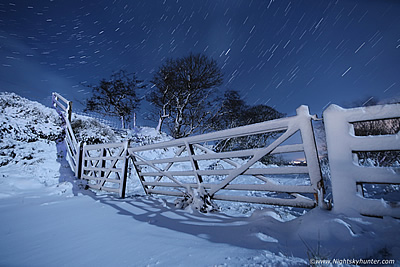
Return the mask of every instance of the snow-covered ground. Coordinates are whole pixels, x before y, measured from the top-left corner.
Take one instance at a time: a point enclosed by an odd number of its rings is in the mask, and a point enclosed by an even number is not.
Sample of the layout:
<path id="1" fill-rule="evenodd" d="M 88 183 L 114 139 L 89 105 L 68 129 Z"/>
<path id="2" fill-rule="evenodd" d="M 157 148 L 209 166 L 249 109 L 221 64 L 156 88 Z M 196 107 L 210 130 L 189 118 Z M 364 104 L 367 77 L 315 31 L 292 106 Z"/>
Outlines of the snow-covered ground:
<path id="1" fill-rule="evenodd" d="M 284 207 L 260 206 L 242 203 L 218 202 L 222 212 L 203 214 L 191 209 L 182 210 L 175 207 L 172 198 L 146 196 L 134 174 L 128 182 L 129 198 L 119 199 L 112 195 L 85 190 L 81 181 L 75 179 L 65 158 L 65 147 L 62 141 L 62 122 L 54 110 L 12 94 L 0 93 L 0 266 L 298 266 L 307 265 L 314 259 L 341 260 L 336 263 L 350 263 L 343 260 L 378 260 L 386 259 L 395 260 L 400 266 L 400 221 L 391 217 L 379 218 L 364 217 L 357 214 L 339 214 L 317 208 L 307 211 Z M 140 129 L 132 133 L 111 137 L 112 130 L 84 117 L 75 117 L 77 130 L 80 126 L 80 138 L 94 141 L 115 141 L 126 137 L 134 138 L 138 144 L 147 144 L 155 139 L 166 140 L 168 136 L 159 136 L 150 128 Z M 94 140 L 91 136 L 97 136 L 100 140 Z"/>

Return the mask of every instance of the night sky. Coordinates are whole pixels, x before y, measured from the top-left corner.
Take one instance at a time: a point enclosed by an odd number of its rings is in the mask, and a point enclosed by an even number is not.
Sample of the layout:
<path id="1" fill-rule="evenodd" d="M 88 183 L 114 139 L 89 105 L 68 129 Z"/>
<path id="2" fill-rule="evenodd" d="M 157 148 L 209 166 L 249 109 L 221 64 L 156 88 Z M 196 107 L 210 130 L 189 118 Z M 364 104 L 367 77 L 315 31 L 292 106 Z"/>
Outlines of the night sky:
<path id="1" fill-rule="evenodd" d="M 153 74 L 166 59 L 184 56 L 190 53 L 202 53 L 217 60 L 225 76 L 221 91 L 228 89 L 238 90 L 249 104 L 266 104 L 291 116 L 300 104 L 308 104 L 312 113 L 320 114 L 325 107 L 331 103 L 347 106 L 355 102 L 362 104 L 370 98 L 381 101 L 400 100 L 400 0 L 242 0 L 211 1 L 197 0 L 104 0 L 92 1 L 64 0 L 30 1 L 22 0 L 0 2 L 0 91 L 12 91 L 50 106 L 50 93 L 55 90 L 76 102 L 88 97 L 90 90 L 81 84 L 93 84 L 121 69 L 136 73 L 138 77 L 148 83 Z M 142 106 L 139 122 L 145 117 L 146 105 Z M 149 87 L 140 94 L 147 94 Z"/>

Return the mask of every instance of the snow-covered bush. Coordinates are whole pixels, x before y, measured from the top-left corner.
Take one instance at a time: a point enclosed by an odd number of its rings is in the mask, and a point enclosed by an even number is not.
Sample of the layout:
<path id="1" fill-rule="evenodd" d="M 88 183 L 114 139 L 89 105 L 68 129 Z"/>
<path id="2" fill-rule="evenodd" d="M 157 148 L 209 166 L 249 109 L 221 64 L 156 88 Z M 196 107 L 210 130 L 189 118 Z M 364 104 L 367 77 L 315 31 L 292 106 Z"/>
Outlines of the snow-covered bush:
<path id="1" fill-rule="evenodd" d="M 76 116 L 72 120 L 71 125 L 73 129 L 75 135 L 78 141 L 85 142 L 88 144 L 99 144 L 104 143 L 117 142 L 118 140 L 115 133 L 111 128 L 111 127 L 98 121 L 96 119 L 84 116 Z"/>
<path id="2" fill-rule="evenodd" d="M 42 139 L 53 141 L 59 139 L 62 135 L 61 119 L 55 110 L 46 107 L 36 102 L 30 101 L 17 95 L 14 93 L 6 93 L 0 93 L 0 139 L 4 141 L 12 139 L 18 141 L 33 142 Z"/>
<path id="3" fill-rule="evenodd" d="M 132 130 L 127 130 L 125 136 L 125 138 L 131 141 L 131 146 L 140 146 L 152 144 L 172 140 L 173 138 L 164 133 L 159 133 L 155 128 L 147 127 L 139 127 L 141 128 L 136 128 Z"/>
<path id="4" fill-rule="evenodd" d="M 17 163 L 23 160 L 32 160 L 34 151 L 30 152 L 26 150 L 27 143 L 42 142 L 48 143 L 52 141 L 61 140 L 63 136 L 63 131 L 61 119 L 54 109 L 48 108 L 36 102 L 31 101 L 12 93 L 2 92 L 0 96 L 0 166 L 4 166 L 10 163 Z M 35 151 L 35 145 L 31 147 Z"/>
<path id="5" fill-rule="evenodd" d="M 2 196 L 11 196 L 20 192 L 28 191 L 36 188 L 51 187 L 51 186 L 58 187 L 57 192 L 64 191 L 70 186 L 59 185 L 61 177 L 60 172 L 61 165 L 60 161 L 58 144 L 62 144 L 63 134 L 62 120 L 55 110 L 33 101 L 28 100 L 13 93 L 0 93 L 0 156 L 1 178 L 0 182 L 2 190 Z"/>

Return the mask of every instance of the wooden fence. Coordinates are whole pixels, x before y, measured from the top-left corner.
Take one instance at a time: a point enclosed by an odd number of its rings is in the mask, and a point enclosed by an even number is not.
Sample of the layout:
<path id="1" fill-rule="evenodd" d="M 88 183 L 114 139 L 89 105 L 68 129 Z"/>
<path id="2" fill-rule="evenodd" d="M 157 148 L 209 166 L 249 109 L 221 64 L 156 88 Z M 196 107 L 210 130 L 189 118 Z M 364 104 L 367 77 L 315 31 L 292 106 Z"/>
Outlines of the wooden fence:
<path id="1" fill-rule="evenodd" d="M 72 102 L 66 99 L 57 93 L 52 94 L 53 105 L 54 107 L 63 119 L 65 124 L 65 142 L 67 150 L 67 159 L 72 170 L 75 174 L 76 177 L 80 177 L 81 155 L 81 151 L 82 143 L 77 141 L 76 137 L 72 128 L 71 122 L 72 116 Z"/>
<path id="2" fill-rule="evenodd" d="M 113 144 L 89 145 L 77 140 L 72 127 L 72 103 L 57 93 L 52 93 L 53 105 L 64 120 L 65 124 L 65 142 L 67 150 L 67 159 L 72 170 L 77 178 L 88 180 L 88 187 L 109 192 L 116 192 L 121 198 L 125 198 L 128 158 L 126 152 L 129 142 Z"/>
<path id="3" fill-rule="evenodd" d="M 193 197 L 200 194 L 216 200 L 238 201 L 276 205 L 281 205 L 310 208 L 317 206 L 325 207 L 323 182 L 321 175 L 312 122 L 316 116 L 309 115 L 308 106 L 300 106 L 294 116 L 216 132 L 133 148 L 128 142 L 108 144 L 90 145 L 77 141 L 71 125 L 72 113 L 72 103 L 56 93 L 52 93 L 54 106 L 65 120 L 66 135 L 65 139 L 70 166 L 77 177 L 87 180 L 90 188 L 119 193 L 120 198 L 125 196 L 128 165 L 132 163 L 146 194 L 160 194 L 176 196 Z M 388 215 L 400 218 L 400 202 L 397 191 L 397 199 L 388 201 L 367 198 L 364 194 L 365 185 L 372 184 L 400 185 L 400 170 L 399 166 L 373 167 L 360 166 L 357 160 L 357 153 L 368 151 L 389 151 L 400 152 L 400 135 L 398 131 L 390 134 L 374 136 L 356 136 L 353 125 L 358 122 L 400 118 L 400 105 L 390 105 L 349 109 L 343 109 L 332 104 L 323 113 L 324 118 L 332 186 L 334 209 L 341 213 L 353 208 L 362 214 L 373 216 L 383 216 Z M 305 159 L 303 166 L 277 165 L 266 164 L 276 157 L 289 153 L 302 153 Z M 231 142 L 259 142 L 261 146 L 249 149 L 238 149 Z"/>
<path id="4" fill-rule="evenodd" d="M 334 209 L 340 212 L 346 212 L 346 210 L 353 209 L 364 215 L 377 216 L 392 216 L 400 218 L 400 194 L 399 190 L 394 200 L 385 201 L 380 194 L 378 199 L 374 199 L 364 191 L 369 184 L 376 188 L 382 185 L 386 185 L 387 195 L 394 187 L 391 185 L 400 185 L 400 170 L 399 166 L 380 166 L 379 162 L 375 162 L 377 166 L 367 166 L 360 164 L 358 154 L 367 152 L 373 156 L 375 152 L 379 152 L 382 158 L 387 155 L 398 156 L 397 161 L 400 161 L 400 134 L 398 131 L 398 121 L 400 117 L 400 104 L 395 105 L 386 105 L 347 109 L 334 105 L 329 106 L 324 112 L 323 116 L 325 122 L 328 152 L 332 181 L 332 191 L 334 203 Z M 376 133 L 372 136 L 373 124 L 370 122 L 376 122 L 386 118 L 386 122 L 381 121 L 381 124 L 385 124 L 391 129 L 385 133 Z M 370 128 L 368 134 L 360 134 L 355 131 L 355 123 Z M 397 121 L 397 125 L 389 125 L 395 123 Z M 394 154 L 386 154 L 391 151 Z M 389 119 L 398 119 L 396 121 Z"/>

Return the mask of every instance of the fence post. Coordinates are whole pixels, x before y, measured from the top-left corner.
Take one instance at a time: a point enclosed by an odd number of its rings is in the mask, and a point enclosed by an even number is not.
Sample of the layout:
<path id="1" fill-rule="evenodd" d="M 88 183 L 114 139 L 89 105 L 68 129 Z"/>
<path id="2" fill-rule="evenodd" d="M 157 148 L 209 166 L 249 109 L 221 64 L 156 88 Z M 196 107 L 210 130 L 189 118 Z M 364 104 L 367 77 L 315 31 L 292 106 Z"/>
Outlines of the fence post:
<path id="1" fill-rule="evenodd" d="M 128 140 L 123 143 L 123 147 L 124 151 L 123 154 L 124 160 L 123 158 L 122 175 L 122 182 L 120 186 L 120 190 L 119 194 L 121 198 L 125 198 L 126 187 L 127 179 L 128 168 L 129 160 L 129 155 L 128 150 L 130 143 L 130 141 Z"/>
<path id="2" fill-rule="evenodd" d="M 57 107 L 57 103 L 56 105 L 55 100 L 57 100 L 57 97 L 53 91 L 52 96 L 52 104 L 55 109 Z"/>
<path id="3" fill-rule="evenodd" d="M 70 123 L 72 119 L 72 102 L 70 101 L 68 101 L 67 108 L 67 118 Z"/>
<path id="4" fill-rule="evenodd" d="M 76 163 L 75 176 L 79 179 L 81 179 L 81 174 L 83 158 L 83 143 L 80 141 L 79 140 L 76 150 L 77 148 L 76 155 Z"/>
<path id="5" fill-rule="evenodd" d="M 326 209 L 330 209 L 324 201 L 324 196 L 325 192 L 319 160 L 317 147 L 314 132 L 312 121 L 317 120 L 316 116 L 310 115 L 308 106 L 301 105 L 296 111 L 298 116 L 298 120 L 303 121 L 300 125 L 300 133 L 304 147 L 304 153 L 306 161 L 309 171 L 309 176 L 315 190 L 314 196 L 316 200 L 316 204 L 321 208 Z"/>

